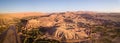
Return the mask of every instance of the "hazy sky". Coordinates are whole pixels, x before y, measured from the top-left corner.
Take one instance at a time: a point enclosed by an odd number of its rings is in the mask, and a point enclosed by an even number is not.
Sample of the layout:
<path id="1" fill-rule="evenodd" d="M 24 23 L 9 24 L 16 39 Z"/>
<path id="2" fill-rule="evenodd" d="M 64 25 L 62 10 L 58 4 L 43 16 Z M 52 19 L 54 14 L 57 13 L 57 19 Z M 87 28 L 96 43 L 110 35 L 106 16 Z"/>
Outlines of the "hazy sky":
<path id="1" fill-rule="evenodd" d="M 0 0 L 0 12 L 57 12 L 61 11 L 59 12 L 64 11 L 82 11 L 80 10 L 85 11 L 91 11 L 106 12 L 120 12 L 120 0 Z"/>

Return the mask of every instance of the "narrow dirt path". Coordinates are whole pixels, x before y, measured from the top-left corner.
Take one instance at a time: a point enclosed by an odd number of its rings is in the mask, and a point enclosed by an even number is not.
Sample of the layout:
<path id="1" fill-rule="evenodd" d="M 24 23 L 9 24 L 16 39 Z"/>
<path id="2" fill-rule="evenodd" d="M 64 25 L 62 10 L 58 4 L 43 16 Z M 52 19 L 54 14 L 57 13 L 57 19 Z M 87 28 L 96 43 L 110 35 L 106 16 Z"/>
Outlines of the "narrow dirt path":
<path id="1" fill-rule="evenodd" d="M 0 35 L 0 40 L 2 40 L 2 43 L 20 43 L 20 39 L 18 35 L 17 34 L 15 26 L 11 25 L 13 26 L 8 27 L 10 28 L 8 29 L 4 32 L 2 32 L 4 33 Z"/>

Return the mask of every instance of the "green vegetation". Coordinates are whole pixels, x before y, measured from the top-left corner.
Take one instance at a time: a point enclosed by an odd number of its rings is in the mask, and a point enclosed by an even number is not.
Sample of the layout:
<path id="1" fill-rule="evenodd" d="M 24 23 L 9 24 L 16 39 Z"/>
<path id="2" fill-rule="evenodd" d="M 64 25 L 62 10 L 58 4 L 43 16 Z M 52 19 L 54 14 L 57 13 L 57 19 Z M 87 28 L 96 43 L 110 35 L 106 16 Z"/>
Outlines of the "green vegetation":
<path id="1" fill-rule="evenodd" d="M 92 29 L 92 33 L 98 33 L 99 35 L 102 35 L 99 37 L 99 39 L 95 39 L 94 36 L 91 36 L 93 38 L 91 39 L 93 41 L 93 43 L 115 43 L 112 40 L 115 39 L 116 37 L 120 37 L 120 27 L 116 27 L 114 26 L 114 27 L 110 28 L 109 27 L 105 27 L 105 26 L 94 26 L 94 28 Z M 100 33 L 100 34 L 99 33 Z"/>
<path id="2" fill-rule="evenodd" d="M 47 42 L 52 43 L 57 43 L 55 42 L 59 43 L 59 41 L 51 39 L 46 39 L 48 38 L 42 37 L 44 36 L 42 32 L 39 31 L 39 29 L 33 29 L 29 31 L 25 30 L 22 30 L 23 35 L 22 33 L 21 37 L 22 35 L 22 42 L 25 43 L 41 43 L 39 42 L 44 43 L 49 43 Z"/>

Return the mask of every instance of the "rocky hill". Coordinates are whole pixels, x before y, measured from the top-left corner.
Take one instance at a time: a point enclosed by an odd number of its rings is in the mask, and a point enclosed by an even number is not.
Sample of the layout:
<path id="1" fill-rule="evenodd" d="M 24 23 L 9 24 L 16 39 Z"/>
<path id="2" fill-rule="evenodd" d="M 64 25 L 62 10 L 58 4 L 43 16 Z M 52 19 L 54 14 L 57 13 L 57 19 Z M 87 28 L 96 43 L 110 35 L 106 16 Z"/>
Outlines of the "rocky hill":
<path id="1" fill-rule="evenodd" d="M 102 13 L 88 12 L 84 12 L 79 11 L 75 12 L 68 12 L 52 13 L 46 13 L 43 15 L 33 16 L 29 16 L 20 18 L 18 23 L 16 24 L 18 28 L 17 27 L 18 31 L 18 35 L 19 34 L 21 38 L 21 42 L 30 42 L 28 43 L 32 42 L 41 43 L 39 42 L 45 41 L 46 38 L 47 41 L 52 40 L 54 42 L 61 42 L 61 43 L 63 42 L 68 43 L 72 42 L 85 43 L 118 43 L 120 37 L 119 33 L 120 35 L 119 29 L 120 31 L 120 23 L 119 19 L 120 17 L 120 13 Z M 24 41 L 27 40 L 29 41 Z M 42 40 L 43 39 L 45 40 Z"/>

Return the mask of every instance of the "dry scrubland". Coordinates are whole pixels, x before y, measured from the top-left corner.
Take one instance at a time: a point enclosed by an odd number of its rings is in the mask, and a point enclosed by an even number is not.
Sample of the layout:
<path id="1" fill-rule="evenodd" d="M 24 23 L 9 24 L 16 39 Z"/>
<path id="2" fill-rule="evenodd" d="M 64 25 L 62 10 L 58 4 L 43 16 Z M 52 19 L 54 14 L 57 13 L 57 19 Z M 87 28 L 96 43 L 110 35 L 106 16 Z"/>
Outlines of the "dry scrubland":
<path id="1" fill-rule="evenodd" d="M 119 43 L 120 39 L 120 13 L 103 13 L 87 12 L 83 12 L 77 11 L 75 12 L 67 12 L 51 13 L 41 13 L 35 12 L 19 13 L 1 14 L 0 17 L 0 43 L 6 43 L 10 41 L 14 41 L 12 42 L 10 43 L 49 43 L 47 42 L 56 43 L 75 43 L 73 42 L 80 43 Z"/>

